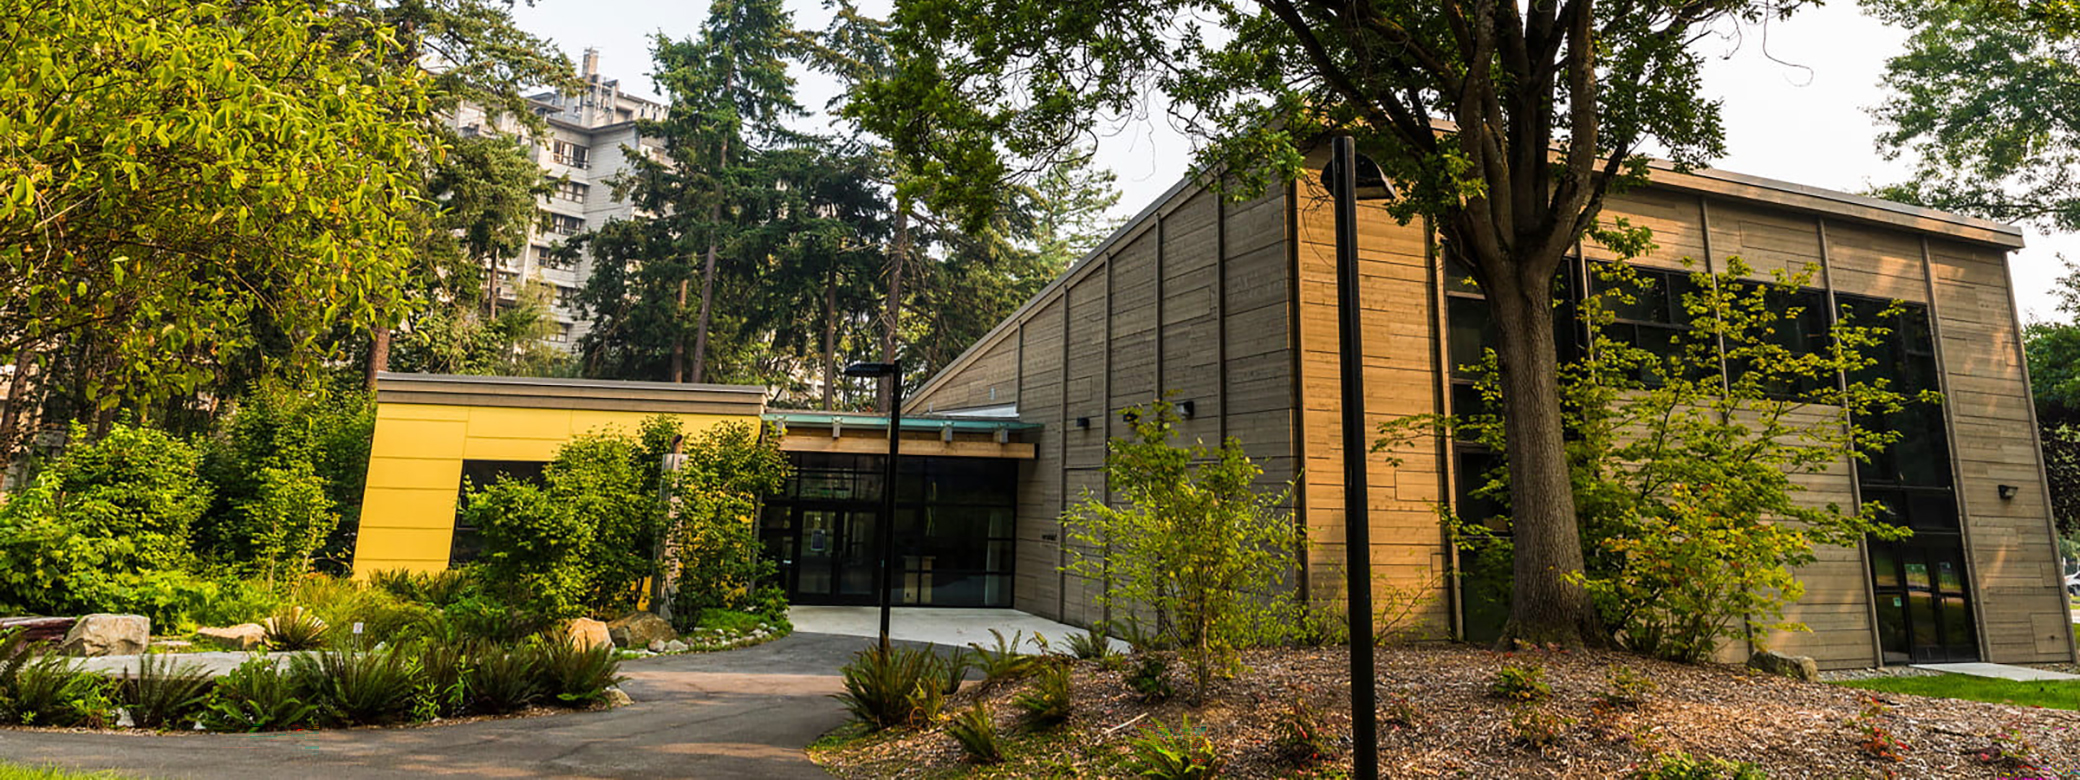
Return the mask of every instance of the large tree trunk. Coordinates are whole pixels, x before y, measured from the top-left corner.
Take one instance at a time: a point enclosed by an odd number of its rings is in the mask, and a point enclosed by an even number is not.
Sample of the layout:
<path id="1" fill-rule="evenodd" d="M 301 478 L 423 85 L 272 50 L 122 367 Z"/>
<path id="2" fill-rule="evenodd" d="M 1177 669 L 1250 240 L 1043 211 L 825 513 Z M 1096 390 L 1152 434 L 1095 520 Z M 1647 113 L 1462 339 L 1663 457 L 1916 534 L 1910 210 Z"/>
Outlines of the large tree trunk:
<path id="1" fill-rule="evenodd" d="M 391 329 L 386 326 L 376 326 L 371 331 L 371 342 L 367 358 L 367 363 L 363 387 L 372 392 L 376 390 L 378 373 L 387 371 L 392 338 Z"/>
<path id="2" fill-rule="evenodd" d="M 827 271 L 824 306 L 824 335 L 822 357 L 824 376 L 822 392 L 822 409 L 827 412 L 834 410 L 834 393 L 837 376 L 836 335 L 835 267 Z"/>
<path id="3" fill-rule="evenodd" d="M 1496 326 L 1514 549 L 1514 584 L 1510 615 L 1497 646 L 1506 648 L 1521 643 L 1573 646 L 1606 644 L 1585 588 L 1571 578 L 1583 570 L 1584 561 L 1564 445 L 1557 368 L 1550 264 L 1518 262 L 1486 266 L 1503 272 L 1486 274 L 1485 293 Z"/>
<path id="4" fill-rule="evenodd" d="M 904 272 L 910 248 L 910 212 L 907 204 L 900 204 L 895 217 L 894 232 L 888 257 L 888 293 L 885 307 L 882 340 L 882 361 L 893 362 L 898 358 L 900 317 L 903 295 Z M 893 385 L 885 385 L 880 392 L 876 407 L 886 413 L 891 413 Z M 900 376 L 893 381 L 903 381 Z"/>
<path id="5" fill-rule="evenodd" d="M 672 334 L 668 374 L 668 382 L 680 383 L 685 381 L 686 359 L 685 335 L 683 329 L 674 326 Z M 677 286 L 674 315 L 684 312 L 688 299 L 689 289 L 689 280 L 682 278 Z"/>
<path id="6" fill-rule="evenodd" d="M 707 346 L 712 315 L 713 291 L 717 262 L 717 246 L 712 240 L 707 247 L 702 275 L 699 313 L 689 381 L 697 384 L 704 381 Z M 719 206 L 713 210 L 719 217 Z"/>
<path id="7" fill-rule="evenodd" d="M 23 346 L 14 356 L 13 369 L 4 403 L 0 408 L 0 486 L 4 486 L 7 473 L 16 455 L 28 445 L 31 437 L 28 431 L 33 427 L 33 415 L 28 412 L 32 404 L 29 373 L 34 366 L 34 351 L 28 346 Z"/>

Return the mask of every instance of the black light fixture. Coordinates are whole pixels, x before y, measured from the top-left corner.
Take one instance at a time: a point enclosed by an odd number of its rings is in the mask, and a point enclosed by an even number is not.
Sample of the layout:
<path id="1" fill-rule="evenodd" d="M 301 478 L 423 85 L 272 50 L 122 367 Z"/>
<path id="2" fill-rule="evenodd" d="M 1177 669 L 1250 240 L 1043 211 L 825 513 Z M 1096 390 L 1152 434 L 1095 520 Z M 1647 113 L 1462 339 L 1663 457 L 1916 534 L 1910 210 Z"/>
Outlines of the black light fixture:
<path id="1" fill-rule="evenodd" d="M 1193 419 L 1196 414 L 1196 405 L 1194 400 L 1184 400 L 1179 403 L 1177 408 L 1182 419 Z"/>
<path id="2" fill-rule="evenodd" d="M 882 487 L 882 509 L 877 528 L 881 555 L 876 579 L 880 612 L 880 648 L 886 654 L 890 647 L 891 589 L 894 568 L 893 529 L 895 522 L 895 501 L 901 426 L 902 383 L 900 361 L 890 362 L 857 362 L 845 367 L 844 376 L 860 378 L 887 378 L 890 382 L 890 402 L 888 412 L 888 445 Z"/>
<path id="3" fill-rule="evenodd" d="M 1338 303 L 1343 463 L 1347 590 L 1352 695 L 1353 777 L 1359 780 L 1375 780 L 1379 777 L 1371 590 L 1372 586 L 1366 455 L 1370 450 L 1365 435 L 1359 260 L 1356 201 L 1395 197 L 1394 191 L 1375 162 L 1357 153 L 1351 136 L 1333 137 L 1331 162 L 1322 170 L 1322 181 L 1334 200 L 1334 226 Z"/>
<path id="4" fill-rule="evenodd" d="M 2019 495 L 2019 487 L 2014 485 L 2002 484 L 1997 486 L 1998 494 L 2001 499 L 2006 500 L 2011 500 L 2015 498 Z"/>
<path id="5" fill-rule="evenodd" d="M 1075 418 L 1075 428 L 1086 430 L 1091 427 L 1091 419 L 1086 416 Z"/>

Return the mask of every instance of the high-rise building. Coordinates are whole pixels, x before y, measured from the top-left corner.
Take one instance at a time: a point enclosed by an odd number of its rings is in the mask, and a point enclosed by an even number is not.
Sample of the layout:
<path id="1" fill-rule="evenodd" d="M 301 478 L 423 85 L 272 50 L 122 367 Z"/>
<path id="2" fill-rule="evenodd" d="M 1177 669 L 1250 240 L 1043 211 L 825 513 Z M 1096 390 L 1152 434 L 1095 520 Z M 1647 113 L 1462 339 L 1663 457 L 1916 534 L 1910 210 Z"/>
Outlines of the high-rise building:
<path id="1" fill-rule="evenodd" d="M 529 96 L 530 108 L 547 123 L 544 132 L 526 131 L 510 119 L 491 120 L 478 108 L 465 106 L 452 120 L 459 133 L 510 133 L 528 137 L 534 159 L 548 175 L 558 180 L 553 192 L 539 200 L 539 217 L 520 256 L 501 259 L 497 267 L 500 304 L 514 301 L 528 281 L 547 287 L 551 313 L 561 329 L 548 340 L 571 349 L 588 328 L 575 306 L 575 296 L 592 271 L 590 257 L 581 257 L 574 265 L 548 262 L 549 252 L 570 237 L 598 228 L 610 221 L 635 216 L 634 207 L 613 197 L 613 181 L 629 169 L 625 149 L 653 155 L 662 148 L 657 141 L 640 136 L 636 121 L 660 119 L 666 110 L 664 104 L 623 93 L 619 80 L 602 78 L 598 72 L 598 50 L 587 48 L 581 64 L 582 88 L 572 95 L 549 91 Z"/>

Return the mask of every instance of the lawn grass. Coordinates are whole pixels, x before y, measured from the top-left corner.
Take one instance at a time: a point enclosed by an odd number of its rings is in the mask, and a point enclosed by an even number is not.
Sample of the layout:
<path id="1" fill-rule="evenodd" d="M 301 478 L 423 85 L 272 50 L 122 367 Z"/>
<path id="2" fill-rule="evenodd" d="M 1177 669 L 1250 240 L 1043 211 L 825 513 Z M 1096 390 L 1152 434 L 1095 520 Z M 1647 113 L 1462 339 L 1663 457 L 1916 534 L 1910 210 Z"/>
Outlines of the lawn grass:
<path id="1" fill-rule="evenodd" d="M 45 766 L 35 767 L 4 763 L 0 763 L 0 780 L 115 780 L 122 777 L 111 772 L 101 772 L 85 773 Z"/>
<path id="2" fill-rule="evenodd" d="M 1848 687 L 1885 692 L 2071 710 L 2080 710 L 2080 681 L 2011 681 L 1955 674 L 1943 674 L 1932 676 L 1905 676 L 1843 681 L 1836 684 Z"/>

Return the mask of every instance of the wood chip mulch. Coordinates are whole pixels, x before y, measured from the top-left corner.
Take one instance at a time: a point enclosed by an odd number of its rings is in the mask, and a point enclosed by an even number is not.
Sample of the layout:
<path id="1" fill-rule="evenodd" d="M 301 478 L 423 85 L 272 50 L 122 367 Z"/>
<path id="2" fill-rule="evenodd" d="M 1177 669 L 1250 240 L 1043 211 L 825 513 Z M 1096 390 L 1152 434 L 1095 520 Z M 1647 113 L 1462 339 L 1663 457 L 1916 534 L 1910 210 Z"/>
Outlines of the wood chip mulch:
<path id="1" fill-rule="evenodd" d="M 1457 646 L 1381 647 L 1376 667 L 1381 702 L 1404 696 L 1418 714 L 1415 727 L 1380 726 L 1382 777 L 1623 777 L 1660 753 L 1675 751 L 1753 763 L 1774 778 L 1913 778 L 2080 777 L 2080 713 L 1866 691 L 1750 673 L 1740 667 L 1682 665 L 1599 651 L 1502 653 Z M 1155 721 L 1174 726 L 1184 714 L 1214 742 L 1227 777 L 1337 777 L 1349 772 L 1348 659 L 1344 650 L 1332 648 L 1251 651 L 1245 655 L 1246 672 L 1217 684 L 1203 705 L 1193 707 L 1181 697 L 1154 706 L 1142 703 L 1115 673 L 1090 660 L 1075 663 L 1071 676 L 1075 708 L 1069 723 L 1043 733 L 1026 731 L 1011 700 L 1031 683 L 969 684 L 948 700 L 949 713 L 987 701 L 1010 748 L 1007 762 L 986 767 L 968 763 L 943 726 L 828 740 L 811 755 L 835 775 L 850 778 L 1119 776 L 1128 741 Z M 1525 743 L 1512 723 L 1510 704 L 1487 693 L 1496 671 L 1507 664 L 1540 666 L 1556 695 L 1543 707 L 1562 724 L 1556 741 L 1542 748 Z M 1324 709 L 1326 727 L 1344 746 L 1339 756 L 1310 764 L 1291 760 L 1276 743 L 1280 718 L 1301 698 Z M 1637 706 L 1607 706 L 1599 702 L 1617 665 L 1654 681 L 1658 690 Z M 1872 756 L 1862 748 L 1872 695 L 1883 706 L 1874 721 L 1904 746 L 1893 759 Z M 1983 754 L 1998 747 L 2028 753 L 2046 773 L 2024 774 Z M 1173 663 L 1173 679 L 1183 688 L 1186 670 Z"/>

